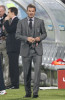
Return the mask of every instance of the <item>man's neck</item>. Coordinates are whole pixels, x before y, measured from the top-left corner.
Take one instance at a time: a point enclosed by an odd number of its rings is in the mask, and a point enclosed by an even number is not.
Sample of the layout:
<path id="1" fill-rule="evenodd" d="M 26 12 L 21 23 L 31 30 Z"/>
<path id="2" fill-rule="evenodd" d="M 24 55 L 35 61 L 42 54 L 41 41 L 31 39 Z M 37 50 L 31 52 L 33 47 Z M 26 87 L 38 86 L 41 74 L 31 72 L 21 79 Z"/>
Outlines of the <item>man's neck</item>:
<path id="1" fill-rule="evenodd" d="M 28 15 L 29 20 L 30 18 L 33 19 L 35 17 L 33 16 L 34 17 L 29 17 Z"/>
<path id="2" fill-rule="evenodd" d="M 14 16 L 13 15 L 12 20 L 16 17 L 18 16 Z"/>

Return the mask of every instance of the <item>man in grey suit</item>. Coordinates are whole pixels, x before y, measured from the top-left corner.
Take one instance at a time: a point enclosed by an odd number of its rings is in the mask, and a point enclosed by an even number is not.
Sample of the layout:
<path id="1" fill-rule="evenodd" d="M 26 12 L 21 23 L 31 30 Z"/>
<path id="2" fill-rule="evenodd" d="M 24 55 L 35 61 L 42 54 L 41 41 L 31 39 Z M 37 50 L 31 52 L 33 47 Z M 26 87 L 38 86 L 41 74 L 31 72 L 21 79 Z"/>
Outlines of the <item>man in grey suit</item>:
<path id="1" fill-rule="evenodd" d="M 47 34 L 46 35 L 46 31 L 45 29 L 43 20 L 39 19 L 35 17 L 33 16 L 35 16 L 36 8 L 34 5 L 30 4 L 27 6 L 27 11 L 28 17 L 24 18 L 24 19 L 19 21 L 17 26 L 16 37 L 16 38 L 21 40 L 21 52 L 23 65 L 24 75 L 24 81 L 26 94 L 25 97 L 31 97 L 31 69 L 32 59 L 34 63 L 34 73 L 35 71 L 34 79 L 33 94 L 33 98 L 37 98 L 38 97 L 38 93 L 40 80 L 40 68 L 42 60 L 43 49 L 42 48 L 42 40 L 46 38 Z"/>

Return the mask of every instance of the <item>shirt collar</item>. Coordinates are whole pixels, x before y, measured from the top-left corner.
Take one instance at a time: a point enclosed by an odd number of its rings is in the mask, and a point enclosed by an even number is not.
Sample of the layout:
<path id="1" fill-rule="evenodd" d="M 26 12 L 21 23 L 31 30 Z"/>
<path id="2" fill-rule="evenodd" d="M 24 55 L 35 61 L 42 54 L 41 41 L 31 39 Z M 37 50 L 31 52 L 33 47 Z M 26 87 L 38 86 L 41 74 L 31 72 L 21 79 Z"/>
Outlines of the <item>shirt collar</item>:
<path id="1" fill-rule="evenodd" d="M 16 17 L 18 16 L 14 16 L 12 19 L 12 20 Z"/>
<path id="2" fill-rule="evenodd" d="M 27 16 L 28 22 L 30 20 L 29 16 L 28 18 Z M 30 19 L 32 19 L 32 21 L 34 21 L 34 17 Z"/>

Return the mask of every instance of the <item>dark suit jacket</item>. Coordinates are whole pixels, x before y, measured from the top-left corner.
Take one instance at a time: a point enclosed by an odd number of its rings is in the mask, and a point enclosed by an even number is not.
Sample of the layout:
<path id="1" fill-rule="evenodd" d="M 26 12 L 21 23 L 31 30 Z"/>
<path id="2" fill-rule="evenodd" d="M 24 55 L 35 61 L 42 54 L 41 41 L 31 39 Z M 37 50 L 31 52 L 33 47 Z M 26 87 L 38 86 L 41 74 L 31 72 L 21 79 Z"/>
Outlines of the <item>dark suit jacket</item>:
<path id="1" fill-rule="evenodd" d="M 19 20 L 18 17 L 15 17 L 10 25 L 8 20 L 6 21 L 5 21 L 4 25 L 7 33 L 7 37 L 6 42 L 7 52 L 18 52 L 19 54 L 20 48 L 20 40 L 16 40 L 15 35 L 18 21 Z"/>
<path id="2" fill-rule="evenodd" d="M 28 23 L 27 18 L 24 19 L 18 22 L 16 34 L 16 38 L 21 40 L 21 55 L 25 57 L 29 55 L 30 48 L 28 42 L 27 43 L 28 31 Z M 40 40 L 41 38 L 39 45 L 35 47 L 35 49 L 38 55 L 42 55 L 43 54 L 42 41 L 42 40 L 46 38 L 47 35 L 44 24 L 44 21 L 38 18 L 34 17 L 34 25 L 35 37 L 39 37 L 40 35 Z"/>

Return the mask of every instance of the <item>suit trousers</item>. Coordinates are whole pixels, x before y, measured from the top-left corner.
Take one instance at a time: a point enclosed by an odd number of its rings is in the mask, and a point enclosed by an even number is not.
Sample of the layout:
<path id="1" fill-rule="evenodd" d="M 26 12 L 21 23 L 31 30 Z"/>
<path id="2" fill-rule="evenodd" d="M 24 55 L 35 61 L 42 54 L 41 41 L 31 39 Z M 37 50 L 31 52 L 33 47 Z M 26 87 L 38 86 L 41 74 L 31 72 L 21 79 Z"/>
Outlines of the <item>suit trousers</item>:
<path id="1" fill-rule="evenodd" d="M 31 94 L 31 73 L 32 63 L 32 59 L 34 63 L 34 81 L 33 90 L 33 94 L 38 95 L 39 86 L 40 80 L 40 69 L 42 61 L 42 56 L 40 56 L 36 54 L 35 54 L 33 50 L 31 50 L 30 56 L 26 57 L 22 57 L 23 66 L 24 76 L 24 81 L 26 94 Z"/>
<path id="2" fill-rule="evenodd" d="M 1 55 L 2 64 L 3 66 L 3 57 L 5 62 L 3 68 L 3 74 L 5 86 L 6 85 L 10 84 L 9 83 L 9 64 L 8 57 L 6 49 L 6 41 L 4 40 L 3 39 L 1 44 L 0 42 L 0 53 L 2 56 Z"/>
<path id="3" fill-rule="evenodd" d="M 9 74 L 10 72 L 11 85 L 16 86 L 14 87 L 19 87 L 19 66 L 18 65 L 19 53 L 15 52 L 8 52 L 9 62 Z"/>
<path id="4" fill-rule="evenodd" d="M 3 90 L 5 90 L 5 88 L 3 76 L 2 68 L 1 61 L 1 56 L 0 59 L 0 91 Z"/>

